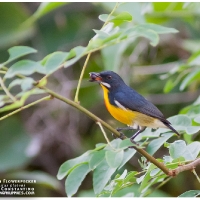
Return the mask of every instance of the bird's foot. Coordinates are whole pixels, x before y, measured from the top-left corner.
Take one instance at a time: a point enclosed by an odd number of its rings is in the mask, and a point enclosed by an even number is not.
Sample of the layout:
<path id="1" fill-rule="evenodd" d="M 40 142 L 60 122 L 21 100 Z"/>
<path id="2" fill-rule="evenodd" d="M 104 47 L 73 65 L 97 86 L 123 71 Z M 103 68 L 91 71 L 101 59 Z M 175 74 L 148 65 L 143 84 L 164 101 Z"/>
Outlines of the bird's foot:
<path id="1" fill-rule="evenodd" d="M 120 131 L 122 129 L 118 128 L 116 129 L 120 134 L 120 136 L 119 137 L 115 137 L 117 136 L 112 133 L 112 135 L 115 139 L 118 138 L 122 139 L 126 136 Z"/>

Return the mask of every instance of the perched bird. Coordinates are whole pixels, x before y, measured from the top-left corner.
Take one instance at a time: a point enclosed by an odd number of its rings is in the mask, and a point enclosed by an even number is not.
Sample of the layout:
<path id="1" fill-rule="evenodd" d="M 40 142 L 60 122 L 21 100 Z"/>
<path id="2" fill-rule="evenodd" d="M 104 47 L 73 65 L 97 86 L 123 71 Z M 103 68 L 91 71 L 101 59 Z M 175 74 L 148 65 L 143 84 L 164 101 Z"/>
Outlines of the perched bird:
<path id="1" fill-rule="evenodd" d="M 171 125 L 171 124 L 164 116 L 158 108 L 139 94 L 134 90 L 125 84 L 121 77 L 116 73 L 112 71 L 104 71 L 99 73 L 93 72 L 89 73 L 91 82 L 98 82 L 103 89 L 104 97 L 105 104 L 107 109 L 113 117 L 124 124 L 129 126 L 125 128 L 117 128 L 118 131 L 124 130 L 137 129 L 137 132 L 129 139 L 133 142 L 135 137 L 142 132 L 148 127 L 155 129 L 160 128 L 168 128 L 179 136 L 179 134 Z"/>

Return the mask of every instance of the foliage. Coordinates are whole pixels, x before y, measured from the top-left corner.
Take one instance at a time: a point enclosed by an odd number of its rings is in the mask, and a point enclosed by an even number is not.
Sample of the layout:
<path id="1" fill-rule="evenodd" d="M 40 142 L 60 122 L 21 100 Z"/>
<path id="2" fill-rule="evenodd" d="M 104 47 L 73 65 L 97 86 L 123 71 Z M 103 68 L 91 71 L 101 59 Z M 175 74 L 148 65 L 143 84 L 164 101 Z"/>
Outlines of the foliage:
<path id="1" fill-rule="evenodd" d="M 7 112 L 6 117 L 12 116 L 13 109 L 19 109 L 24 107 L 27 99 L 36 95 L 49 93 L 44 88 L 49 82 L 48 77 L 62 68 L 69 68 L 84 57 L 89 55 L 97 51 L 101 51 L 104 65 L 106 70 L 119 70 L 123 55 L 127 51 L 133 52 L 136 47 L 132 44 L 138 44 L 143 40 L 148 41 L 154 48 L 158 45 L 163 34 L 171 34 L 178 33 L 177 29 L 166 26 L 162 24 L 168 20 L 169 11 L 172 16 L 183 12 L 196 11 L 195 3 L 160 3 L 156 2 L 152 3 L 99 3 L 107 8 L 111 12 L 99 15 L 99 19 L 103 22 L 102 28 L 93 30 L 95 35 L 90 39 L 87 46 L 77 46 L 72 48 L 68 51 L 56 51 L 47 55 L 38 61 L 27 59 L 23 59 L 23 57 L 37 52 L 34 48 L 26 46 L 15 46 L 8 49 L 9 57 L 7 60 L 0 64 L 1 73 L 4 78 L 0 78 L 1 88 L 5 92 L 0 97 L 1 113 Z M 126 163 L 136 154 L 136 150 L 129 146 L 134 146 L 128 139 L 124 140 L 116 139 L 106 144 L 96 144 L 95 148 L 86 152 L 80 156 L 66 161 L 60 167 L 57 176 L 59 180 L 66 178 L 65 185 L 65 190 L 68 196 L 70 197 L 76 194 L 81 184 L 89 173 L 93 171 L 93 189 L 96 196 L 136 196 L 140 197 L 149 196 L 153 191 L 158 189 L 167 182 L 172 179 L 155 165 L 142 157 L 138 161 L 142 171 L 131 171 L 126 168 Z M 138 143 L 137 148 L 145 149 L 153 157 L 159 149 L 164 148 L 168 154 L 160 156 L 157 160 L 162 163 L 169 169 L 175 169 L 181 164 L 185 164 L 193 161 L 199 156 L 200 150 L 200 142 L 194 140 L 194 136 L 200 129 L 200 119 L 199 115 L 200 105 L 199 97 L 194 103 L 181 110 L 179 114 L 169 118 L 174 128 L 183 135 L 181 139 L 174 141 L 173 133 L 165 129 L 161 129 L 154 131 L 147 129 L 136 138 Z M 200 54 L 198 49 L 191 52 L 191 56 L 186 60 L 180 63 L 174 68 L 165 74 L 162 78 L 167 80 L 163 91 L 167 93 L 178 87 L 181 92 L 191 86 L 195 91 L 199 85 L 200 70 L 199 67 Z M 24 30 L 32 23 L 49 12 L 63 5 L 63 3 L 42 3 L 38 9 L 23 25 L 20 31 Z M 20 128 L 17 142 L 9 140 L 11 143 L 14 142 L 13 148 L 18 148 L 21 152 L 16 152 L 15 159 L 21 155 L 22 148 L 26 148 L 26 143 L 19 148 L 14 146 L 22 143 L 20 139 L 23 132 Z M 190 190 L 179 196 L 199 196 L 199 191 Z M 26 155 L 22 155 L 18 163 L 15 163 L 12 159 L 12 165 L 22 165 L 27 162 Z M 1 166 L 1 171 L 9 168 L 6 164 Z M 20 86 L 20 89 L 14 91 L 15 86 Z M 158 19 L 156 16 L 162 13 L 162 17 Z M 119 193 L 126 189 L 126 193 Z M 80 91 L 78 87 L 76 95 Z M 56 188 L 59 183 L 55 182 Z M 3 154 L 1 159 L 5 158 Z M 8 150 L 6 154 L 10 154 Z M 79 82 L 82 81 L 80 77 Z"/>

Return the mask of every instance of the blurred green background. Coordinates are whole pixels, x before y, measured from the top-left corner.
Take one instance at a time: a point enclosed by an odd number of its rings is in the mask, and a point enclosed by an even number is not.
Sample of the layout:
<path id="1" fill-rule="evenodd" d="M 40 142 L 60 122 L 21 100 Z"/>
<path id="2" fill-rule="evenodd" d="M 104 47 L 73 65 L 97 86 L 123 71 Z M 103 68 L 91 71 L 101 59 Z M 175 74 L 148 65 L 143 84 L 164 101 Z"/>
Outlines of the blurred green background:
<path id="1" fill-rule="evenodd" d="M 123 126 L 112 118 L 106 110 L 103 101 L 102 92 L 98 85 L 88 82 L 89 77 L 88 73 L 92 71 L 113 70 L 119 73 L 127 83 L 157 106 L 167 117 L 178 114 L 180 110 L 194 102 L 200 94 L 196 81 L 183 91 L 179 90 L 179 84 L 168 93 L 164 93 L 163 89 L 168 79 L 166 74 L 187 61 L 191 54 L 200 51 L 200 20 L 199 3 L 163 3 L 157 2 L 153 3 L 128 3 L 129 12 L 134 15 L 133 20 L 135 24 L 149 22 L 175 28 L 180 32 L 176 34 L 161 35 L 159 45 L 152 47 L 147 39 L 140 38 L 128 45 L 120 44 L 114 45 L 92 55 L 89 61 L 83 81 L 79 99 L 82 105 L 115 127 Z M 21 179 L 37 179 L 36 196 L 43 197 L 66 196 L 64 189 L 64 182 L 56 180 L 56 175 L 60 165 L 65 161 L 80 155 L 87 150 L 94 148 L 96 143 L 105 142 L 101 132 L 95 123 L 85 115 L 56 99 L 52 101 L 42 103 L 21 112 L 0 122 L 0 178 Z M 102 28 L 102 22 L 97 18 L 101 14 L 109 14 L 116 3 L 55 3 L 52 7 L 52 11 L 41 14 L 38 10 L 40 3 L 0 3 L 0 64 L 8 59 L 7 49 L 16 45 L 30 46 L 38 50 L 38 53 L 26 57 L 37 61 L 55 51 L 67 51 L 79 45 L 86 46 L 91 38 L 95 35 L 92 29 L 98 29 Z M 71 67 L 57 71 L 49 78 L 48 86 L 55 91 L 68 98 L 73 99 L 84 60 L 84 57 Z M 184 172 L 154 193 L 153 196 L 176 196 L 189 189 L 199 189 L 199 182 L 188 172 Z M 91 196 L 92 176 L 88 175 L 84 181 L 77 196 Z M 130 170 L 140 170 L 137 160 L 140 156 L 136 155 L 126 167 Z M 30 103 L 38 97 L 31 97 L 26 102 Z M 166 153 L 162 148 L 157 155 L 162 155 Z M 171 75 L 175 81 L 177 73 Z M 35 75 L 37 80 L 42 77 L 39 75 Z M 108 134 L 111 140 L 112 136 Z"/>

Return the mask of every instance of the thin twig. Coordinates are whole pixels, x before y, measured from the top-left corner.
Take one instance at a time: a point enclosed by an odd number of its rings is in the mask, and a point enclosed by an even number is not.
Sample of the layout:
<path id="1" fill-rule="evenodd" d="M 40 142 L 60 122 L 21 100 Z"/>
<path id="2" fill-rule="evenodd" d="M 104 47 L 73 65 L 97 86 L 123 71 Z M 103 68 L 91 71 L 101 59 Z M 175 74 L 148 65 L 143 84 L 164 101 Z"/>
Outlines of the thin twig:
<path id="1" fill-rule="evenodd" d="M 4 116 L 0 118 L 0 121 L 6 119 L 4 118 L 10 117 L 10 116 L 15 114 L 23 110 L 32 106 L 45 100 L 47 100 L 51 98 L 51 95 L 44 97 L 31 103 L 19 108 L 20 109 L 17 109 L 12 112 L 11 112 Z"/>
<path id="2" fill-rule="evenodd" d="M 196 172 L 194 168 L 192 171 L 195 176 L 197 179 L 200 184 L 200 179 L 197 173 Z"/>
<path id="3" fill-rule="evenodd" d="M 7 96 L 11 98 L 10 99 L 14 102 L 18 101 L 17 100 L 9 91 L 4 84 L 4 83 L 1 77 L 0 78 L 0 84 Z"/>
<path id="4" fill-rule="evenodd" d="M 118 7 L 119 5 L 119 1 L 118 3 L 117 1 L 115 6 L 111 12 L 108 16 L 106 20 L 101 29 L 105 27 L 108 23 L 110 18 L 115 11 Z"/>
<path id="5" fill-rule="evenodd" d="M 170 170 L 168 175 L 171 176 L 175 176 L 179 174 L 179 173 L 184 171 L 191 170 L 191 171 L 196 168 L 197 165 L 200 165 L 200 158 L 197 158 L 197 159 L 188 164 L 180 166 L 172 170 Z"/>
<path id="6" fill-rule="evenodd" d="M 81 84 L 81 82 L 83 78 L 84 73 L 87 66 L 87 64 L 91 55 L 91 53 L 89 53 L 86 58 L 84 65 L 81 72 L 77 87 L 74 101 L 77 103 L 79 103 L 78 97 Z"/>
<path id="7" fill-rule="evenodd" d="M 95 123 L 98 124 L 107 142 L 109 146 L 113 149 L 114 149 L 114 148 L 111 144 L 109 140 L 105 131 L 104 131 L 103 127 L 100 122 Z"/>
<path id="8" fill-rule="evenodd" d="M 90 53 L 89 51 L 85 61 L 84 65 L 81 72 L 77 87 L 74 100 L 76 103 L 79 103 L 79 99 L 78 99 L 80 88 L 84 73 L 91 55 L 92 51 Z M 118 3 L 117 2 L 115 6 L 109 15 L 108 16 L 105 22 L 100 30 L 109 22 L 109 19 L 117 8 L 118 7 Z"/>

